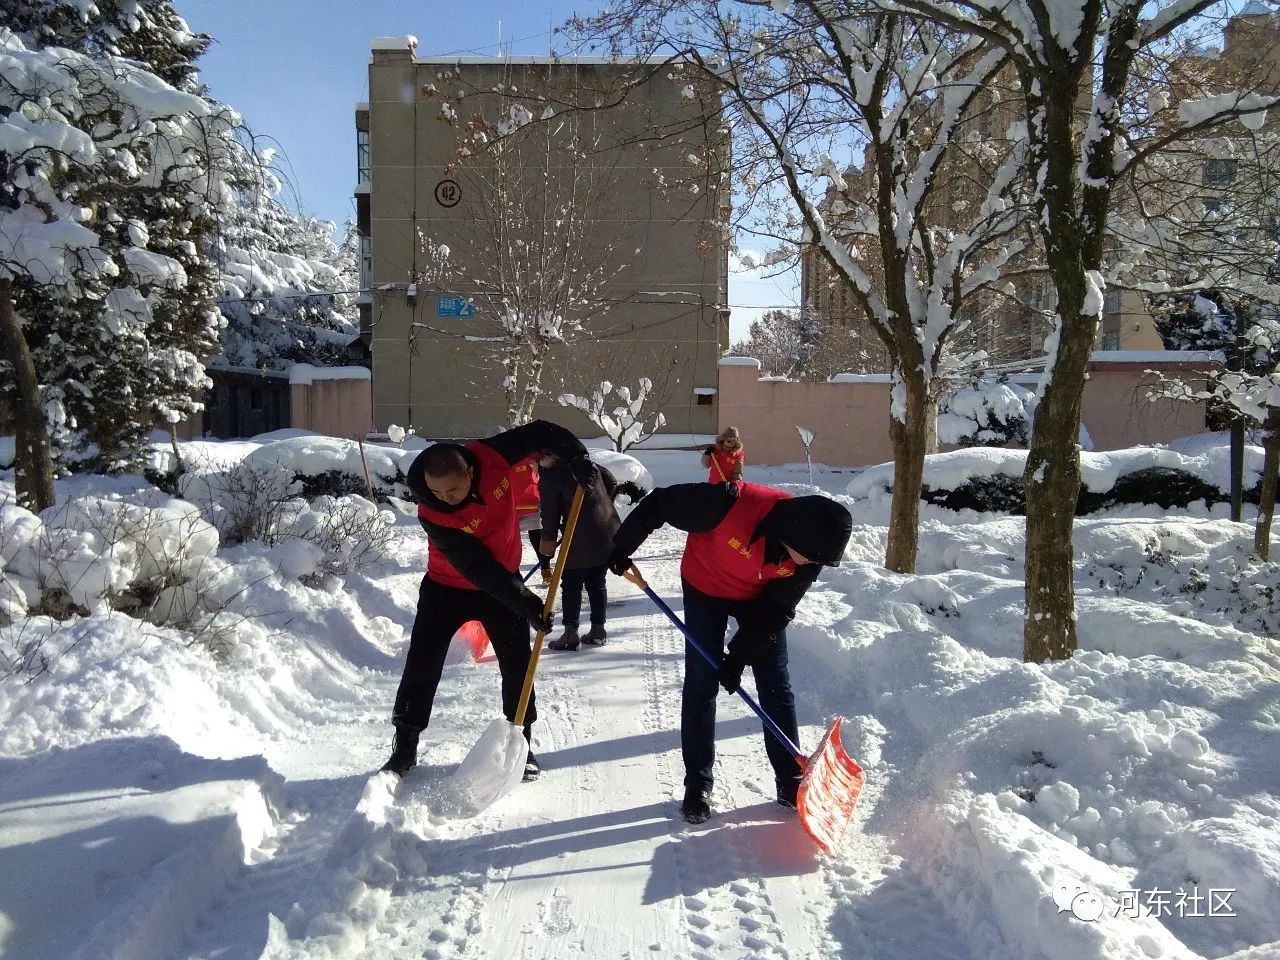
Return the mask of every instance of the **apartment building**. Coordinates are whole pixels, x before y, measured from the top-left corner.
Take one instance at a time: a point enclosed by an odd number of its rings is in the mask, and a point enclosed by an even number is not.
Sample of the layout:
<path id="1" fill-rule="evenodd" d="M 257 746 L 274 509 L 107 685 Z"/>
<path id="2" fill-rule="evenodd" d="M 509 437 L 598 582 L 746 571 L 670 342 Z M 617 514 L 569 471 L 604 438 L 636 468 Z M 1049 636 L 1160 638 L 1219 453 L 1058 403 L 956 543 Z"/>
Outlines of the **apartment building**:
<path id="1" fill-rule="evenodd" d="M 580 413 L 555 402 L 562 393 L 584 394 L 603 381 L 631 387 L 648 376 L 670 432 L 715 432 L 716 362 L 728 343 L 727 246 L 716 223 L 726 200 L 707 158 L 724 163 L 728 141 L 682 80 L 665 69 L 637 82 L 636 67 L 603 60 L 520 57 L 441 59 L 417 56 L 413 37 L 375 39 L 369 65 L 369 101 L 356 107 L 358 227 L 362 245 L 361 329 L 372 354 L 375 427 L 412 426 L 424 437 L 480 436 L 509 423 L 507 382 L 529 376 L 531 342 L 512 343 L 503 321 L 522 311 L 546 309 L 545 323 L 565 335 L 547 354 L 534 416 L 551 416 L 574 428 L 597 432 Z M 531 293 L 557 271 L 570 271 L 570 297 L 547 309 Z M 499 154 L 493 154 L 493 137 L 516 129 Z M 546 238 L 557 230 L 573 232 L 572 242 Z M 625 98 L 616 93 L 626 81 L 633 84 Z M 512 368 L 512 351 L 526 358 Z"/>

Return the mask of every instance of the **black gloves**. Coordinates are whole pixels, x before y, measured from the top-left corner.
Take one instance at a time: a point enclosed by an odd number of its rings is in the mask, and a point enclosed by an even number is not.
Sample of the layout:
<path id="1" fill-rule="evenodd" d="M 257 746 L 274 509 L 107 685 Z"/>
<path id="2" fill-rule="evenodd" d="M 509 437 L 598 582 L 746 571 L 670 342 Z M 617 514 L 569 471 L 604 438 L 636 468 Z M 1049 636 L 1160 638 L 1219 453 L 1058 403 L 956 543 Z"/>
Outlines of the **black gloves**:
<path id="1" fill-rule="evenodd" d="M 740 628 L 728 645 L 727 653 L 718 672 L 718 679 L 726 691 L 731 694 L 736 692 L 740 684 L 742 674 L 746 666 L 760 663 L 771 650 L 776 640 L 775 636 L 761 633 L 755 630 Z"/>
<path id="2" fill-rule="evenodd" d="M 720 484 L 722 489 L 735 500 L 739 498 L 740 492 L 736 482 L 732 481 L 726 481 Z"/>
<path id="3" fill-rule="evenodd" d="M 589 487 L 599 472 L 597 467 L 585 452 L 584 452 L 571 459 L 568 463 L 568 467 L 575 481 L 582 487 Z"/>
<path id="4" fill-rule="evenodd" d="M 616 548 L 611 554 L 607 562 L 609 569 L 615 574 L 619 576 L 623 576 L 630 570 L 633 565 L 630 556 L 624 554 Z"/>
<path id="5" fill-rule="evenodd" d="M 519 601 L 518 613 L 526 618 L 533 629 L 545 633 L 550 632 L 553 625 L 553 615 L 544 613 L 544 600 L 531 591 L 522 586 Z"/>
<path id="6" fill-rule="evenodd" d="M 742 675 L 747 664 L 743 654 L 741 650 L 736 650 L 731 646 L 718 672 L 718 680 L 728 694 L 736 693 L 740 685 Z"/>

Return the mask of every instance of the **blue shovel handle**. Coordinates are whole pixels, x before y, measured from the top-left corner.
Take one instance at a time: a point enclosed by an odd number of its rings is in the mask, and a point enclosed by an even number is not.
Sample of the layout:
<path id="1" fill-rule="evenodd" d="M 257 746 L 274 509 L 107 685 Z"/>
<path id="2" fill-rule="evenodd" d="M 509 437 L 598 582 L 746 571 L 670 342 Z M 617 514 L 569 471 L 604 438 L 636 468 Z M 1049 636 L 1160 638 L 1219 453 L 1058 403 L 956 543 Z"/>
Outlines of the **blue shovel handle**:
<path id="1" fill-rule="evenodd" d="M 683 634 L 696 651 L 710 664 L 719 671 L 721 664 L 696 638 L 674 611 L 639 577 L 638 572 L 633 565 L 632 569 L 639 579 L 639 584 L 648 597 L 657 605 Z M 761 720 L 769 731 L 803 764 L 807 762 L 807 757 L 798 747 L 764 711 L 750 695 L 739 685 L 737 692 L 744 701 Z"/>
<path id="2" fill-rule="evenodd" d="M 540 564 L 536 564 L 522 577 L 522 583 L 527 583 L 536 571 L 540 569 Z"/>

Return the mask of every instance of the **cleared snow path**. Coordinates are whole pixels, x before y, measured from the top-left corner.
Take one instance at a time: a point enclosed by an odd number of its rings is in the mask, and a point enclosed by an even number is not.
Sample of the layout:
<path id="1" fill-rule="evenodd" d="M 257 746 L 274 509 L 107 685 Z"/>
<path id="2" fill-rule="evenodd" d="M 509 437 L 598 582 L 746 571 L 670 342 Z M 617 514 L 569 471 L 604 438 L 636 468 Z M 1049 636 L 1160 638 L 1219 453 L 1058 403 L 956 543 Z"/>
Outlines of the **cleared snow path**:
<path id="1" fill-rule="evenodd" d="M 249 868 L 212 910 L 177 957 L 205 960 L 544 957 L 830 958 L 967 957 L 926 892 L 896 869 L 886 838 L 872 829 L 880 798 L 873 779 L 859 808 L 855 833 L 837 858 L 820 858 L 792 815 L 775 804 L 758 722 L 735 697 L 720 700 L 715 816 L 705 825 L 690 828 L 677 814 L 683 778 L 678 734 L 683 642 L 645 597 L 611 577 L 610 641 L 605 648 L 543 653 L 538 683 L 541 712 L 534 743 L 545 772 L 472 820 L 450 820 L 434 813 L 441 784 L 497 711 L 497 672 L 492 657 L 446 667 L 431 729 L 424 735 L 419 766 L 402 782 L 375 773 L 388 747 L 387 714 L 398 677 L 395 670 L 369 669 L 365 687 L 348 693 L 344 721 L 298 730 L 296 740 L 266 747 L 267 758 L 287 779 L 284 792 L 292 823 L 270 859 Z M 636 558 L 657 590 L 679 608 L 678 558 L 683 535 L 662 530 Z M 824 720 L 823 666 L 792 656 L 801 720 Z M 377 611 L 409 627 L 417 575 L 392 577 L 386 588 L 404 607 Z M 869 762 L 879 762 L 877 735 L 851 722 L 847 735 Z M 816 744 L 821 725 L 802 726 L 803 746 Z"/>

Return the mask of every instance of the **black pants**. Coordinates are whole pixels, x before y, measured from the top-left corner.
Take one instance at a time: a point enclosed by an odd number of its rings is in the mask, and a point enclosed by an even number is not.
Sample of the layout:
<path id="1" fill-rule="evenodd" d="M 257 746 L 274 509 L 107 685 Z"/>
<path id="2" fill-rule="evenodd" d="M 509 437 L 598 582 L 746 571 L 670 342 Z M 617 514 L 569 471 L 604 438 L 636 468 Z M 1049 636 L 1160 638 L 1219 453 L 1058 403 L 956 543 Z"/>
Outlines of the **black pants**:
<path id="1" fill-rule="evenodd" d="M 686 640 L 685 675 L 682 693 L 681 728 L 682 752 L 686 770 L 685 786 L 710 789 L 713 782 L 715 727 L 717 699 L 721 692 L 717 670 Z M 779 632 L 776 643 L 763 660 L 752 666 L 759 705 L 794 743 L 799 739 L 794 697 L 790 684 L 786 638 L 784 630 Z M 707 596 L 686 584 L 684 588 L 684 610 L 686 627 L 718 661 L 723 658 L 728 619 L 736 608 L 736 604 Z M 799 784 L 801 772 L 797 759 L 766 727 L 764 734 L 766 752 L 775 775 L 775 783 L 780 792 Z"/>
<path id="2" fill-rule="evenodd" d="M 590 622 L 594 625 L 603 625 L 606 621 L 607 590 L 606 585 L 607 565 L 596 566 L 564 571 L 562 581 L 562 618 L 565 627 L 576 627 L 580 624 L 582 591 L 585 587 L 588 596 L 590 608 Z"/>
<path id="3" fill-rule="evenodd" d="M 410 730 L 420 731 L 428 726 L 434 699 L 451 639 L 462 623 L 476 619 L 483 625 L 496 655 L 501 676 L 502 705 L 505 718 L 513 723 L 531 653 L 529 622 L 484 592 L 444 586 L 423 577 L 407 658 L 393 708 L 393 723 Z M 536 716 L 536 700 L 531 696 L 525 722 L 526 736 Z"/>
<path id="4" fill-rule="evenodd" d="M 551 568 L 551 558 L 539 552 L 539 544 L 542 533 L 540 529 L 528 531 L 528 538 L 532 546 L 539 563 L 540 568 L 544 571 L 549 571 Z"/>

